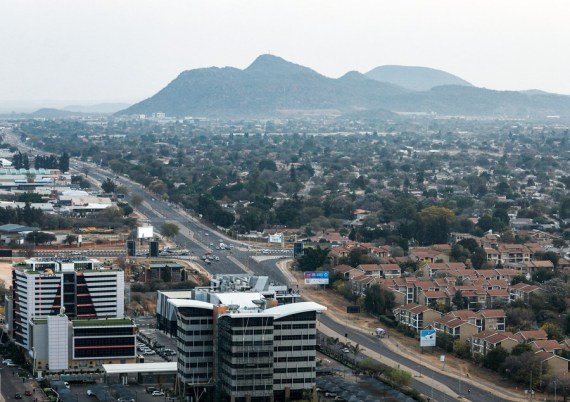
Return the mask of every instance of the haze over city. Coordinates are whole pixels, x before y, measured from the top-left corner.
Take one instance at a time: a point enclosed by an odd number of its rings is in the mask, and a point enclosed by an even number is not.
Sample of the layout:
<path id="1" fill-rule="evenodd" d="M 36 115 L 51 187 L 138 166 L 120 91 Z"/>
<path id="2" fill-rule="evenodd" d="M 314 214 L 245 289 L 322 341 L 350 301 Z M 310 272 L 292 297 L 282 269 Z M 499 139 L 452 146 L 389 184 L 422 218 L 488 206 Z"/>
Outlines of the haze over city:
<path id="1" fill-rule="evenodd" d="M 558 93 L 570 93 L 570 82 L 567 78 L 570 62 L 570 54 L 564 51 L 570 30 L 567 18 L 570 13 L 570 4 L 566 1 L 469 1 L 405 1 L 401 2 L 367 1 L 348 2 L 340 1 L 165 1 L 101 1 L 93 2 L 61 1 L 53 2 L 8 0 L 1 3 L 0 51 L 4 56 L 0 68 L 0 100 L 4 107 L 21 105 L 38 100 L 45 100 L 59 106 L 75 102 L 117 101 L 134 103 L 152 95 L 185 70 L 216 65 L 244 68 L 259 54 L 270 53 L 309 67 L 327 76 L 338 77 L 350 70 L 365 72 L 377 66 L 389 64 L 425 66 L 445 70 L 481 87 L 512 90 L 537 89 Z"/>

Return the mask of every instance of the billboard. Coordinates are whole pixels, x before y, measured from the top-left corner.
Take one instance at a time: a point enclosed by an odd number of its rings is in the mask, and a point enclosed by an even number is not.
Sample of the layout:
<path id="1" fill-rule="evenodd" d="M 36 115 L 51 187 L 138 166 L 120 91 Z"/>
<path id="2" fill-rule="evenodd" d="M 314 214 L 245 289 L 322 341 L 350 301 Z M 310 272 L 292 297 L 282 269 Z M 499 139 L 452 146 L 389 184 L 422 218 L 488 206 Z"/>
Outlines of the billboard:
<path id="1" fill-rule="evenodd" d="M 154 237 L 153 230 L 153 226 L 140 226 L 142 227 L 137 227 L 137 238 L 139 239 L 152 238 Z"/>
<path id="2" fill-rule="evenodd" d="M 158 257 L 159 255 L 159 242 L 157 241 L 150 241 L 149 244 L 149 256 L 152 257 Z"/>
<path id="3" fill-rule="evenodd" d="M 136 256 L 136 242 L 133 240 L 127 240 L 126 244 L 127 248 L 127 256 L 132 257 Z"/>
<path id="4" fill-rule="evenodd" d="M 329 283 L 329 272 L 327 271 L 306 271 L 308 272 L 304 272 L 305 285 L 306 284 L 317 284 L 328 285 Z"/>
<path id="5" fill-rule="evenodd" d="M 421 330 L 420 333 L 420 346 L 423 347 L 432 347 L 436 346 L 436 331 L 434 330 Z"/>
<path id="6" fill-rule="evenodd" d="M 13 255 L 13 250 L 11 249 L 1 249 L 0 252 L 0 257 L 12 257 Z"/>
<path id="7" fill-rule="evenodd" d="M 294 252 L 294 257 L 296 257 L 303 254 L 304 244 L 305 243 L 300 242 L 296 242 L 295 244 L 294 242 L 293 254 Z"/>
<path id="8" fill-rule="evenodd" d="M 283 241 L 283 234 L 281 233 L 277 234 L 277 233 L 273 235 L 270 235 L 269 238 L 269 243 L 282 243 Z"/>
<path id="9" fill-rule="evenodd" d="M 347 306 L 347 314 L 357 314 L 361 312 L 360 306 L 356 305 L 354 306 Z"/>

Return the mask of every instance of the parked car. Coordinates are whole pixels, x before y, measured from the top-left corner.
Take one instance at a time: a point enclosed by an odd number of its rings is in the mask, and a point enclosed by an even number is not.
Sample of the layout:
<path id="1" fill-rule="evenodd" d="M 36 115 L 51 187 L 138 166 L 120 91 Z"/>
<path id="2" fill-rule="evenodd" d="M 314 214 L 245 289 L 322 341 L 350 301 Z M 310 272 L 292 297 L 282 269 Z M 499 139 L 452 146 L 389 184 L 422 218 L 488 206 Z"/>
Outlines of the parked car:
<path id="1" fill-rule="evenodd" d="M 154 396 L 165 396 L 165 393 L 164 392 L 159 390 L 154 390 L 156 391 L 153 391 L 151 395 Z"/>
<path id="2" fill-rule="evenodd" d="M 86 392 L 87 396 L 94 396 L 94 394 L 92 390 L 88 389 Z"/>
<path id="3" fill-rule="evenodd" d="M 22 395 L 18 393 L 17 392 L 14 396 L 15 399 L 22 399 Z"/>
<path id="4" fill-rule="evenodd" d="M 32 391 L 30 390 L 26 390 L 25 393 L 26 396 L 30 396 L 32 395 Z"/>
<path id="5" fill-rule="evenodd" d="M 350 349 L 349 349 L 345 347 L 345 348 L 342 349 L 342 352 L 345 353 L 350 353 Z"/>
<path id="6" fill-rule="evenodd" d="M 152 392 L 156 391 L 160 390 L 159 389 L 155 387 L 150 386 L 146 388 L 146 392 L 150 394 L 152 394 Z"/>

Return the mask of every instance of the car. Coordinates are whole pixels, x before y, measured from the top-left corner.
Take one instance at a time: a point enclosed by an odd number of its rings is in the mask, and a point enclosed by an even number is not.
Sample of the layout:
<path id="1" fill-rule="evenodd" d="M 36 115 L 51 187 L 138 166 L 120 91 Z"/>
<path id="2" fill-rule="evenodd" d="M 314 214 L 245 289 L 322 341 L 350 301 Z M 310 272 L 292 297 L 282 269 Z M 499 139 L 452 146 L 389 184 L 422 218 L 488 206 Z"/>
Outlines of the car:
<path id="1" fill-rule="evenodd" d="M 152 355 L 156 354 L 156 352 L 152 350 L 147 350 L 149 351 L 145 351 L 144 354 L 145 355 Z"/>
<path id="2" fill-rule="evenodd" d="M 65 381 L 64 384 L 67 389 L 70 389 L 70 386 L 69 382 Z"/>
<path id="3" fill-rule="evenodd" d="M 158 391 L 159 389 L 155 387 L 150 386 L 146 388 L 146 392 L 150 394 L 155 391 Z"/>
<path id="4" fill-rule="evenodd" d="M 3 361 L 2 359 L 2 364 L 7 364 L 13 362 L 12 359 L 4 359 Z"/>
<path id="5" fill-rule="evenodd" d="M 26 390 L 24 394 L 27 396 L 31 396 L 32 395 L 32 391 L 30 390 Z"/>
<path id="6" fill-rule="evenodd" d="M 345 348 L 342 349 L 342 352 L 345 353 L 350 353 L 350 349 L 345 347 Z"/>
<path id="7" fill-rule="evenodd" d="M 165 393 L 163 391 L 159 390 L 156 390 L 151 393 L 152 396 L 165 396 Z"/>
<path id="8" fill-rule="evenodd" d="M 10 367 L 14 367 L 17 366 L 14 362 L 10 361 L 11 362 L 6 363 L 6 366 Z"/>
<path id="9" fill-rule="evenodd" d="M 87 396 L 95 396 L 92 390 L 88 389 L 86 392 Z"/>
<path id="10" fill-rule="evenodd" d="M 15 399 L 22 399 L 22 395 L 20 393 L 16 393 L 14 396 Z"/>

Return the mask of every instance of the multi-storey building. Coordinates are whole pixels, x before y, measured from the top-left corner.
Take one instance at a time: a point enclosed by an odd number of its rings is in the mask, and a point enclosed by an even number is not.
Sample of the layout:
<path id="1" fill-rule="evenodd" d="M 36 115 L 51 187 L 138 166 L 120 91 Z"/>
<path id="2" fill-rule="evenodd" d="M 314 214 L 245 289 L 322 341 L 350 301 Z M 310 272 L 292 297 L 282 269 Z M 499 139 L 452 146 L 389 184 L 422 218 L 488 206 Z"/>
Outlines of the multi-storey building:
<path id="1" fill-rule="evenodd" d="M 191 395 L 198 389 L 210 388 L 209 395 L 216 395 L 214 400 L 243 401 L 273 401 L 301 395 L 314 390 L 316 371 L 316 327 L 317 313 L 326 310 L 324 306 L 311 302 L 301 302 L 277 306 L 276 299 L 266 299 L 259 292 L 208 292 L 208 301 L 191 299 L 169 299 L 165 301 L 177 312 L 178 376 L 184 394 Z"/>
<path id="2" fill-rule="evenodd" d="M 31 324 L 31 363 L 37 373 L 60 371 L 74 372 L 81 371 L 91 371 L 101 368 L 102 364 L 117 363 L 136 363 L 136 325 L 129 319 L 118 319 L 114 318 L 106 319 L 71 320 L 64 314 L 48 315 L 46 319 L 34 319 Z"/>
<path id="3" fill-rule="evenodd" d="M 168 303 L 169 299 L 185 299 L 206 301 L 211 303 L 218 304 L 215 294 L 223 292 L 256 292 L 266 300 L 274 300 L 278 305 L 293 303 L 297 302 L 301 298 L 298 292 L 284 285 L 272 281 L 266 276 L 250 276 L 242 274 L 217 274 L 213 276 L 210 286 L 198 287 L 188 290 L 166 291 L 157 291 L 157 327 L 163 331 L 171 335 L 177 335 L 177 324 L 176 309 L 174 305 Z"/>
<path id="4" fill-rule="evenodd" d="M 58 315 L 62 312 L 72 320 L 79 319 L 124 318 L 124 271 L 117 270 L 101 269 L 99 261 L 87 259 L 67 260 L 41 260 L 31 259 L 16 267 L 13 271 L 12 294 L 6 301 L 7 309 L 10 320 L 8 324 L 9 332 L 16 344 L 31 352 L 32 345 L 32 328 L 34 321 L 47 319 L 48 316 Z"/>

